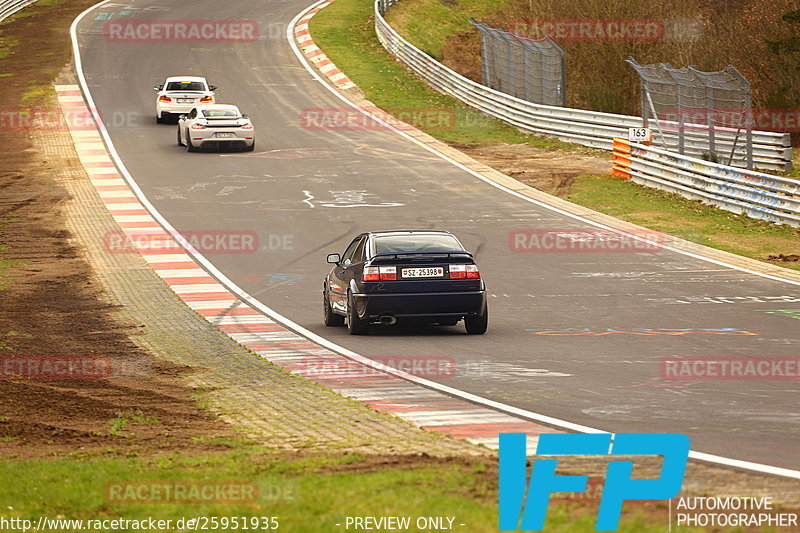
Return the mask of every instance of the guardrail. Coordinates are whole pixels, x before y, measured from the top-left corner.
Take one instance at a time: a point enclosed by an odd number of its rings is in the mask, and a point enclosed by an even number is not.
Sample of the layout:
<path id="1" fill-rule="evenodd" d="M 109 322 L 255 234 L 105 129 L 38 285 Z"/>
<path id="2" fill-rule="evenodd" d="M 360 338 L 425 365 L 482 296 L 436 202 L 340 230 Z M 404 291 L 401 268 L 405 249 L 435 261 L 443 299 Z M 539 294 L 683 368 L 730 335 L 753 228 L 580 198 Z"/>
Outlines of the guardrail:
<path id="1" fill-rule="evenodd" d="M 381 44 L 394 56 L 438 91 L 449 95 L 485 113 L 530 133 L 553 136 L 563 140 L 601 149 L 612 150 L 614 137 L 627 136 L 628 127 L 642 127 L 642 118 L 570 108 L 534 104 L 484 86 L 465 77 L 450 69 L 418 49 L 403 38 L 386 22 L 383 15 L 398 0 L 375 0 L 375 29 Z M 792 170 L 792 150 L 789 134 L 753 131 L 753 161 L 757 168 L 786 171 Z M 715 128 L 716 143 L 720 152 L 733 155 L 729 164 L 746 167 L 745 148 L 735 129 Z M 701 156 L 708 150 L 704 125 L 683 125 L 688 130 L 684 148 L 687 154 Z M 678 147 L 677 133 L 669 131 L 671 125 L 660 122 L 667 148 Z"/>
<path id="2" fill-rule="evenodd" d="M 679 194 L 685 197 L 701 201 L 735 213 L 744 213 L 751 217 L 777 223 L 800 227 L 800 181 L 717 164 L 632 142 L 619 138 L 613 140 L 613 159 L 612 174 L 645 185 Z"/>
<path id="3" fill-rule="evenodd" d="M 37 0 L 0 0 L 0 22 L 1 22 L 8 17 L 27 6 L 35 2 Z"/>

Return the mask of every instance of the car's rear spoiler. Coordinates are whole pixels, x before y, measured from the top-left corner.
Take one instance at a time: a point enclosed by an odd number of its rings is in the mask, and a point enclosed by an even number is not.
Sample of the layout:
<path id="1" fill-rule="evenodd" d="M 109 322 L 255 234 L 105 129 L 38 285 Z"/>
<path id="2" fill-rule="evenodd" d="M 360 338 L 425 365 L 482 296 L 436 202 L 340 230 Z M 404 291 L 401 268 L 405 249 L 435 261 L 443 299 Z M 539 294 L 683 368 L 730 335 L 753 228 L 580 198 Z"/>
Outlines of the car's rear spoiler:
<path id="1" fill-rule="evenodd" d="M 444 255 L 450 257 L 459 255 L 464 256 L 473 257 L 472 253 L 461 250 L 459 251 L 447 250 L 441 251 L 427 251 L 405 252 L 384 252 L 376 254 L 371 259 L 380 258 L 387 258 L 391 257 L 398 258 L 401 256 L 426 255 Z"/>

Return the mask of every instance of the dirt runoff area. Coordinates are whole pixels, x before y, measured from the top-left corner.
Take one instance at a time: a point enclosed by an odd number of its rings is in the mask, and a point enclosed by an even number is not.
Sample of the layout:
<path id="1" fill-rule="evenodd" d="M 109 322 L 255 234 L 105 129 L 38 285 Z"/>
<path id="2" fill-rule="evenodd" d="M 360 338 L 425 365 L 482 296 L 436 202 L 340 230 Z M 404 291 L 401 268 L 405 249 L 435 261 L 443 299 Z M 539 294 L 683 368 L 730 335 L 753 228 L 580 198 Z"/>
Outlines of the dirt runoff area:
<path id="1" fill-rule="evenodd" d="M 27 9 L 19 19 L 0 25 L 0 75 L 4 79 L 0 102 L 0 199 L 0 459 L 64 456 L 148 455 L 166 453 L 205 454 L 239 446 L 244 441 L 264 445 L 265 451 L 310 455 L 358 453 L 399 457 L 386 463 L 414 464 L 430 457 L 491 456 L 489 451 L 441 434 L 424 431 L 282 370 L 236 344 L 178 300 L 138 255 L 105 254 L 97 236 L 117 228 L 88 182 L 54 100 L 53 82 L 72 83 L 68 28 L 74 17 L 97 0 L 55 0 Z M 26 122 L 23 116 L 44 111 L 55 119 L 44 124 Z"/>
<path id="2" fill-rule="evenodd" d="M 53 80 L 71 57 L 67 30 L 72 20 L 96 0 L 66 0 L 27 9 L 23 17 L 0 24 L 0 75 L 3 79 L 0 106 L 7 115 L 0 131 L 0 341 L 0 457 L 24 457 L 113 449 L 126 454 L 138 451 L 208 451 L 216 446 L 198 443 L 197 437 L 209 440 L 233 435 L 231 428 L 206 411 L 199 409 L 190 389 L 181 384 L 178 376 L 191 370 L 153 357 L 129 340 L 130 331 L 111 316 L 116 309 L 104 300 L 102 290 L 93 279 L 91 269 L 66 230 L 61 206 L 70 198 L 64 189 L 55 183 L 49 170 L 59 162 L 45 159 L 24 129 L 9 119 L 24 106 L 43 106 Z M 117 377 L 109 379 L 86 378 L 88 364 L 102 377 L 106 363 L 131 370 L 146 367 L 151 379 Z M 82 379 L 52 379 L 55 365 L 83 365 Z"/>
<path id="3" fill-rule="evenodd" d="M 566 153 L 559 151 L 548 151 L 525 144 L 500 144 L 471 146 L 451 143 L 450 145 L 480 162 L 543 192 L 558 196 L 562 196 L 568 193 L 577 177 L 587 175 L 604 175 L 610 173 L 610 160 L 607 154 L 601 156 L 581 153 Z"/>

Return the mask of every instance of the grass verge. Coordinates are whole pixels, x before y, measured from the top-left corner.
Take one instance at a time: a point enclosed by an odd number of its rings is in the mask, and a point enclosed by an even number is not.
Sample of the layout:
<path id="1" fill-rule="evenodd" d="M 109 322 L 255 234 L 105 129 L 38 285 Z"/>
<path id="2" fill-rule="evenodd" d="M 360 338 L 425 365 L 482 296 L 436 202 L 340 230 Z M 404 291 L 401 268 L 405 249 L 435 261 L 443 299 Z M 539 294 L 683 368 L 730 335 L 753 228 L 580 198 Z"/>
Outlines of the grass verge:
<path id="1" fill-rule="evenodd" d="M 230 452 L 191 457 L 171 455 L 146 460 L 139 458 L 100 458 L 88 461 L 61 459 L 0 462 L 0 500 L 4 501 L 0 517 L 26 519 L 42 516 L 72 520 L 142 519 L 173 520 L 205 516 L 248 521 L 258 517 L 277 517 L 281 532 L 342 531 L 347 516 L 387 516 L 410 517 L 413 523 L 420 517 L 455 517 L 453 529 L 475 532 L 495 532 L 497 516 L 495 474 L 485 461 L 435 461 L 422 458 L 371 458 L 353 455 L 292 457 L 270 453 L 246 443 L 236 443 Z M 573 503 L 553 503 L 549 509 L 546 530 L 566 533 L 590 531 L 594 528 L 595 504 Z M 618 531 L 633 533 L 665 530 L 668 519 L 665 503 L 626 508 Z M 243 487 L 240 497 L 223 502 L 216 496 L 180 503 L 168 499 L 168 488 L 179 486 L 213 487 L 227 483 Z M 400 530 L 435 530 L 411 526 Z M 175 531 L 175 526 L 161 530 Z"/>
<path id="2" fill-rule="evenodd" d="M 371 0 L 338 0 L 312 18 L 310 28 L 315 42 L 364 92 L 367 98 L 381 108 L 396 115 L 404 116 L 407 109 L 428 109 L 447 110 L 457 117 L 454 127 L 446 129 L 413 124 L 427 133 L 445 142 L 469 145 L 517 144 L 522 143 L 548 150 L 579 151 L 582 147 L 552 139 L 529 135 L 463 105 L 454 99 L 436 92 L 407 70 L 382 48 L 375 34 Z M 573 202 L 642 226 L 676 235 L 697 243 L 800 271 L 800 230 L 775 225 L 726 212 L 672 194 L 605 176 L 580 176 L 561 196 Z M 411 30 L 412 34 L 429 33 L 427 47 L 436 52 L 443 40 L 439 33 L 454 29 L 449 25 L 426 24 L 423 29 Z M 487 4 L 471 0 L 470 5 Z M 431 20 L 428 14 L 419 20 Z"/>
<path id="3" fill-rule="evenodd" d="M 497 13 L 502 12 L 513 5 L 514 1 L 504 0 L 489 1 L 485 0 L 460 0 L 456 2 L 444 2 L 440 1 L 416 2 L 412 5 L 402 2 L 390 10 L 387 19 L 393 27 L 402 29 L 401 34 L 421 50 L 440 61 L 443 57 L 443 47 L 447 38 L 457 32 L 462 31 L 469 31 L 473 29 L 468 19 L 473 18 L 480 21 L 485 17 Z M 435 25 L 429 22 L 436 21 Z"/>
<path id="4" fill-rule="evenodd" d="M 531 136 L 462 104 L 453 98 L 429 89 L 425 83 L 411 75 L 382 48 L 374 32 L 372 16 L 372 2 L 363 0 L 339 0 L 316 15 L 311 22 L 311 29 L 315 40 L 332 60 L 365 92 L 370 100 L 382 109 L 399 116 L 406 116 L 413 110 L 424 115 L 425 111 L 437 112 L 446 111 L 454 118 L 443 125 L 440 121 L 433 121 L 429 124 L 423 120 L 413 125 L 444 141 L 466 144 L 487 143 L 526 143 L 536 147 L 549 150 L 556 149 L 587 152 L 591 150 L 581 146 L 551 138 Z"/>
<path id="5" fill-rule="evenodd" d="M 674 194 L 644 187 L 634 183 L 607 176 L 583 176 L 576 180 L 571 188 L 563 197 L 572 202 L 615 217 L 696 243 L 800 271 L 800 262 L 796 256 L 800 254 L 800 230 L 786 226 L 780 226 L 710 207 Z M 779 259 L 780 254 L 787 260 Z"/>

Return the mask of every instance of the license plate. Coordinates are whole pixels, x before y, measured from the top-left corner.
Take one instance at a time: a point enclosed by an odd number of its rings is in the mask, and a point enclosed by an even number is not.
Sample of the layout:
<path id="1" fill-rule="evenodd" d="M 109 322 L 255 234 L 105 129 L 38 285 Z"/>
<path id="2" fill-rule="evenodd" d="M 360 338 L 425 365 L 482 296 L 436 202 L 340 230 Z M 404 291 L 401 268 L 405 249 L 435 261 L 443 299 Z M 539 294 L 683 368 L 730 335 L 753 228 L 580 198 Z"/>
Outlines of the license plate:
<path id="1" fill-rule="evenodd" d="M 230 132 L 218 132 L 213 135 L 217 138 L 230 138 L 235 137 L 235 134 Z"/>
<path id="2" fill-rule="evenodd" d="M 402 278 L 421 278 L 442 277 L 444 273 L 443 267 L 422 267 L 418 268 L 402 268 Z"/>
<path id="3" fill-rule="evenodd" d="M 194 99 L 190 98 L 180 98 L 176 101 L 178 101 L 178 103 L 190 103 L 194 102 Z"/>

